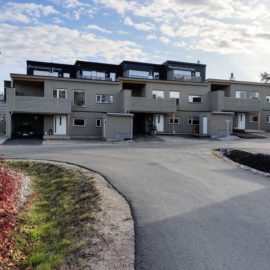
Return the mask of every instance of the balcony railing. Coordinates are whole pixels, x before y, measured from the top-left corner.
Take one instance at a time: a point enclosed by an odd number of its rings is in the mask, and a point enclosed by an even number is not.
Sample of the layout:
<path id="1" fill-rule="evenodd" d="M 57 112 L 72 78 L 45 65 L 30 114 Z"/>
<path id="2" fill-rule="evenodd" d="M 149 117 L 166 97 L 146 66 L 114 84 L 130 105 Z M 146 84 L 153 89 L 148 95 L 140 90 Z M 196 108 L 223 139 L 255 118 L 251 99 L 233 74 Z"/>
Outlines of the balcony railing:
<path id="1" fill-rule="evenodd" d="M 197 82 L 201 82 L 202 81 L 202 77 L 200 76 L 196 76 L 184 75 L 174 74 L 173 77 L 174 80 L 187 81 Z"/>
<path id="2" fill-rule="evenodd" d="M 109 81 L 113 81 L 113 79 L 109 77 L 99 76 L 82 75 L 78 75 L 77 78 L 91 80 L 96 80 Z"/>

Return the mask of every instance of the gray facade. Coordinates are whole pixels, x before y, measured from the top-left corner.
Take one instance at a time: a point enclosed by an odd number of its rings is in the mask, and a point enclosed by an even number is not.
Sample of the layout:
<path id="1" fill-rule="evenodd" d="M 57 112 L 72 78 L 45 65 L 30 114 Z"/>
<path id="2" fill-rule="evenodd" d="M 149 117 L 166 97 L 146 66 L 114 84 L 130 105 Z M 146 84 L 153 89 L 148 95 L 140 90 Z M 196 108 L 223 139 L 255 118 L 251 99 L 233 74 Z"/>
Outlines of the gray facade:
<path id="1" fill-rule="evenodd" d="M 57 70 L 61 70 L 61 64 L 39 63 L 28 63 L 28 70 L 26 75 L 20 74 L 11 74 L 11 82 L 5 90 L 6 104 L 6 132 L 8 137 L 14 136 L 21 123 L 32 125 L 36 127 L 36 133 L 48 139 L 61 138 L 92 138 L 125 139 L 136 133 L 187 134 L 194 134 L 204 136 L 218 136 L 226 133 L 227 127 L 226 120 L 230 120 L 230 132 L 234 129 L 251 130 L 270 130 L 270 86 L 266 84 L 234 81 L 216 80 L 205 80 L 205 66 L 200 64 L 191 64 L 187 69 L 188 63 L 175 62 L 171 61 L 158 65 L 123 61 L 119 66 L 85 62 L 76 62 L 74 66 L 70 65 L 62 65 L 62 72 L 57 73 L 53 71 L 57 64 Z M 108 124 L 104 128 L 104 120 Z M 171 75 L 176 73 L 175 78 Z M 38 75 L 34 72 L 39 71 Z"/>

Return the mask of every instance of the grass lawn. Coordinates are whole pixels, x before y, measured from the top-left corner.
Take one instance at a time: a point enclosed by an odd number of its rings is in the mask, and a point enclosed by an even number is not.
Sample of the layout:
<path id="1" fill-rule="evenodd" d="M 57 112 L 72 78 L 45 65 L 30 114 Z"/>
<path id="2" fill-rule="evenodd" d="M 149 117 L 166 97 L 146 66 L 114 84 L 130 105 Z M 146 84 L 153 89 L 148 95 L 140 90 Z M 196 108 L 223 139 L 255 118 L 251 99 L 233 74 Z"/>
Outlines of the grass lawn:
<path id="1" fill-rule="evenodd" d="M 65 168 L 63 166 L 47 163 L 43 163 L 23 161 L 8 161 L 10 167 L 22 170 L 24 174 L 29 176 L 32 181 L 32 185 L 34 196 L 26 209 L 18 215 L 18 232 L 15 238 L 16 243 L 12 258 L 17 268 L 13 269 L 39 269 L 43 270 L 52 269 L 78 269 L 76 266 L 80 258 L 84 256 L 85 247 L 90 244 L 96 233 L 94 227 L 96 214 L 99 209 L 99 196 L 94 185 L 94 179 L 79 171 Z"/>

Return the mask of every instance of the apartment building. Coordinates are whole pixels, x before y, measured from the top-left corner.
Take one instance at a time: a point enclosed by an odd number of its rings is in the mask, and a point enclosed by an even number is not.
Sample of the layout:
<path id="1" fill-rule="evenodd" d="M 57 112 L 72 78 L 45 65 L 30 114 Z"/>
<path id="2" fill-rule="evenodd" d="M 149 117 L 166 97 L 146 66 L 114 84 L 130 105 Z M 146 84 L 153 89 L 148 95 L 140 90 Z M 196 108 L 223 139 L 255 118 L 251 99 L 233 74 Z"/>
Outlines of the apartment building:
<path id="1" fill-rule="evenodd" d="M 27 67 L 26 74 L 10 74 L 12 80 L 6 83 L 5 92 L 7 112 L 6 123 L 6 131 L 9 138 L 17 135 L 21 125 L 31 125 L 34 129 L 34 135 L 49 139 L 60 138 L 101 138 L 112 140 L 132 139 L 134 134 L 139 133 L 180 134 L 196 134 L 202 136 L 218 136 L 226 133 L 228 124 L 230 130 L 270 130 L 270 86 L 260 83 L 242 82 L 231 80 L 222 80 L 206 79 L 206 65 L 198 63 L 190 63 L 171 61 L 167 61 L 161 65 L 148 63 L 124 61 L 118 65 L 81 61 L 76 61 L 74 65 L 33 61 L 27 61 Z"/>

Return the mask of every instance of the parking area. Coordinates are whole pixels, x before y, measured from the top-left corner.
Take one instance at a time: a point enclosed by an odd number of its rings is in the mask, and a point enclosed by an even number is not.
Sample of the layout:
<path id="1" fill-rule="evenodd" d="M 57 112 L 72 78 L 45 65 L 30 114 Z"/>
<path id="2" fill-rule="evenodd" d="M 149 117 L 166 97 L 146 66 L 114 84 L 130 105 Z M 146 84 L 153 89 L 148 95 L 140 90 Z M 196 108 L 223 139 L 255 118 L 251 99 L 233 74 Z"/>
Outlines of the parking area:
<path id="1" fill-rule="evenodd" d="M 41 145 L 43 143 L 43 139 L 39 138 L 12 138 L 7 140 L 2 144 L 5 145 Z"/>

